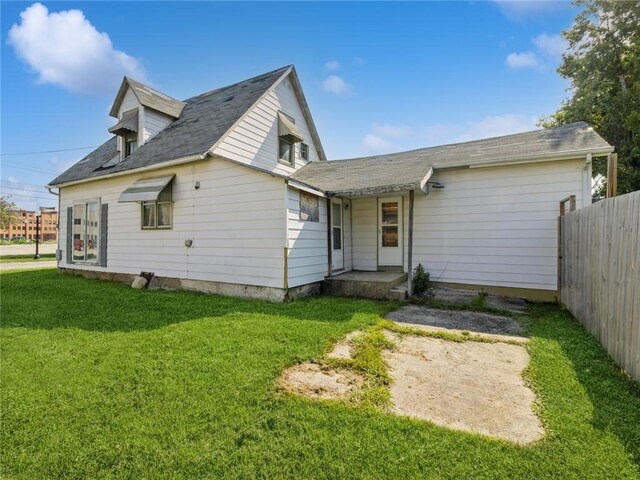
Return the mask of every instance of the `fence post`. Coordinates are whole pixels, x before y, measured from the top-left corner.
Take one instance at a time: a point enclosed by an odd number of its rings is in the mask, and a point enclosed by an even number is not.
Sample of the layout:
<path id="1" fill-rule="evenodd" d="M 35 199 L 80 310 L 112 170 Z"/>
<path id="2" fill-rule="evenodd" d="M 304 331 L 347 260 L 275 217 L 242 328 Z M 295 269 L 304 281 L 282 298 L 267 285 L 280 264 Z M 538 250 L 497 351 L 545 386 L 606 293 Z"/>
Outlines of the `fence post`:
<path id="1" fill-rule="evenodd" d="M 617 195 L 617 163 L 618 157 L 617 153 L 612 153 L 608 155 L 607 172 L 607 198 L 614 197 Z"/>
<path id="2" fill-rule="evenodd" d="M 576 195 L 569 195 L 569 196 L 559 201 L 559 214 L 557 222 L 557 300 L 559 305 L 562 306 L 561 295 L 562 269 L 562 261 L 563 257 L 562 246 L 562 217 L 566 214 L 565 206 L 566 202 L 569 202 L 570 212 L 576 211 Z"/>

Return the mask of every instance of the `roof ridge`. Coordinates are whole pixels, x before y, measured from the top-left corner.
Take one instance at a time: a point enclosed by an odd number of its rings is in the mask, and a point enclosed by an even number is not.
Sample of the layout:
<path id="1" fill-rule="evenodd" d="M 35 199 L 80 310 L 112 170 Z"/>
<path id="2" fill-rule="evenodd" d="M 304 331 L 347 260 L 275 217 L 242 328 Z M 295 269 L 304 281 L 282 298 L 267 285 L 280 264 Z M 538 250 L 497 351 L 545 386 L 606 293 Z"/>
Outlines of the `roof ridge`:
<path id="1" fill-rule="evenodd" d="M 447 147 L 454 147 L 476 143 L 485 142 L 498 139 L 505 139 L 522 135 L 553 131 L 556 130 L 565 129 L 569 127 L 576 127 L 579 125 L 583 125 L 593 129 L 593 128 L 583 121 L 578 121 L 567 124 L 560 125 L 549 128 L 544 128 L 509 134 L 472 140 L 461 142 L 456 142 L 426 147 L 421 147 L 413 149 L 374 155 L 330 160 L 332 162 L 337 162 L 361 160 L 373 160 L 379 158 L 417 152 L 423 152 L 435 149 L 441 149 Z"/>
<path id="2" fill-rule="evenodd" d="M 188 102 L 194 100 L 198 98 L 222 91 L 236 86 L 243 83 L 250 83 L 259 79 L 276 74 L 276 73 L 280 72 L 284 73 L 288 69 L 293 68 L 293 65 L 288 65 L 259 75 L 230 84 L 220 87 L 215 88 L 211 90 L 198 94 L 183 100 L 183 102 Z"/>
<path id="3" fill-rule="evenodd" d="M 124 75 L 127 82 L 133 83 L 141 86 L 150 91 L 150 93 L 157 94 L 161 96 L 176 102 L 184 103 L 184 102 L 161 91 L 142 82 L 131 77 Z"/>

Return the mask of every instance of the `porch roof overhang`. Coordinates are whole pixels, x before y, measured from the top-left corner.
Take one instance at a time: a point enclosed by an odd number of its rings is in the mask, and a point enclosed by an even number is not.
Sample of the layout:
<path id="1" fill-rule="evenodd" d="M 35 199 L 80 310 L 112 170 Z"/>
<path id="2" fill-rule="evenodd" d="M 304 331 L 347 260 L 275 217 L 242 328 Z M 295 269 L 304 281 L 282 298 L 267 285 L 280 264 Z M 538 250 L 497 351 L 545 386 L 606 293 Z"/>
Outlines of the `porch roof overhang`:
<path id="1" fill-rule="evenodd" d="M 374 163 L 367 160 L 355 160 L 320 162 L 313 162 L 306 165 L 291 176 L 291 180 L 303 183 L 321 191 L 328 197 L 360 197 L 405 192 L 412 190 L 426 192 L 426 184 L 433 171 L 432 165 L 428 163 L 388 161 L 384 159 Z"/>
<path id="2" fill-rule="evenodd" d="M 324 194 L 328 197 L 340 197 L 353 198 L 367 196 L 383 195 L 387 194 L 409 192 L 407 191 L 416 190 L 421 191 L 421 181 L 403 184 L 394 184 L 371 187 L 357 188 L 345 190 L 328 191 Z"/>
<path id="3" fill-rule="evenodd" d="M 140 179 L 135 182 L 125 190 L 123 191 L 118 200 L 119 203 L 136 202 L 148 202 L 157 201 L 161 193 L 174 178 L 176 174 L 172 174 L 160 177 Z"/>

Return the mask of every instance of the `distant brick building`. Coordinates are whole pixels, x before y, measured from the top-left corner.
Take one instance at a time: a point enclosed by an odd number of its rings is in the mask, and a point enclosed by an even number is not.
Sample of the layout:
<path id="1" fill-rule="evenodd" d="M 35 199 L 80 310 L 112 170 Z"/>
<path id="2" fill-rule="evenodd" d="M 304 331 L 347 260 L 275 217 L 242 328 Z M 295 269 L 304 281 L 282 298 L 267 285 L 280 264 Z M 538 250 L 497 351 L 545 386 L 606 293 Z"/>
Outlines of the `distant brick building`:
<path id="1" fill-rule="evenodd" d="M 2 239 L 8 240 L 20 237 L 32 240 L 36 239 L 36 211 L 18 210 L 16 213 L 17 222 L 5 229 L 0 230 L 0 235 Z M 40 208 L 41 215 L 39 232 L 41 241 L 58 240 L 58 213 L 54 208 Z"/>

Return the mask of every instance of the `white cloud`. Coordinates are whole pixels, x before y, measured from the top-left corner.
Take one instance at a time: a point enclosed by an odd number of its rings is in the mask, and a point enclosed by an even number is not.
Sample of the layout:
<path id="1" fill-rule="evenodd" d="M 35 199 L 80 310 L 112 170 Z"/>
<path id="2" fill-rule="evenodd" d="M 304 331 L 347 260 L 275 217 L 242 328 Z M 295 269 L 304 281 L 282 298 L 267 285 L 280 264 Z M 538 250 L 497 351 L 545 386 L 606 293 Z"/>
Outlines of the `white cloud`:
<path id="1" fill-rule="evenodd" d="M 366 135 L 363 140 L 362 145 L 365 150 L 370 153 L 381 153 L 393 150 L 398 150 L 398 146 L 394 142 L 414 136 L 413 129 L 405 125 L 399 125 L 372 123 L 371 132 Z"/>
<path id="2" fill-rule="evenodd" d="M 353 60 L 353 65 L 358 66 L 362 66 L 364 63 L 364 59 L 361 57 L 355 57 Z"/>
<path id="3" fill-rule="evenodd" d="M 363 148 L 369 152 L 374 153 L 381 153 L 387 151 L 392 148 L 392 144 L 387 140 L 379 136 L 372 134 L 367 134 L 363 140 Z"/>
<path id="4" fill-rule="evenodd" d="M 506 63 L 508 67 L 513 69 L 528 68 L 540 68 L 541 64 L 536 54 L 532 52 L 523 52 L 519 53 L 515 52 L 507 55 L 506 59 Z"/>
<path id="5" fill-rule="evenodd" d="M 519 21 L 538 18 L 550 14 L 555 13 L 565 8 L 570 8 L 570 4 L 569 0 L 561 1 L 535 0 L 494 0 L 494 2 L 499 8 L 505 16 L 512 20 Z"/>
<path id="6" fill-rule="evenodd" d="M 340 63 L 337 61 L 333 60 L 331 61 L 327 61 L 325 64 L 325 68 L 328 70 L 334 71 L 339 69 L 340 67 Z"/>
<path id="7" fill-rule="evenodd" d="M 342 77 L 335 75 L 331 75 L 325 79 L 322 85 L 325 91 L 339 96 L 344 96 L 351 92 L 351 87 Z"/>
<path id="8" fill-rule="evenodd" d="M 531 51 L 510 53 L 506 58 L 506 63 L 509 68 L 516 69 L 520 69 L 527 68 L 544 70 L 558 62 L 568 47 L 568 43 L 561 35 L 557 34 L 551 35 L 544 33 L 533 38 L 532 42 L 536 49 L 537 53 Z"/>
<path id="9" fill-rule="evenodd" d="M 383 124 L 373 123 L 372 130 L 373 134 L 389 139 L 398 138 L 404 138 L 412 136 L 414 132 L 410 127 L 403 125 L 399 125 Z"/>
<path id="10" fill-rule="evenodd" d="M 466 131 L 457 137 L 455 141 L 460 142 L 487 138 L 534 130 L 536 129 L 536 118 L 515 114 L 508 113 L 499 115 L 490 115 L 477 122 L 467 122 Z"/>
<path id="11" fill-rule="evenodd" d="M 138 60 L 114 48 L 108 34 L 98 31 L 85 17 L 82 11 L 75 9 L 50 13 L 46 7 L 39 3 L 35 3 L 21 12 L 21 22 L 12 26 L 9 32 L 8 41 L 14 48 L 18 56 L 39 76 L 38 82 L 55 84 L 77 93 L 113 93 L 125 74 L 141 80 L 145 80 L 144 71 Z"/>
<path id="12" fill-rule="evenodd" d="M 542 55 L 552 59 L 559 59 L 568 47 L 568 42 L 559 34 L 549 35 L 545 33 L 534 37 L 533 42 Z"/>

